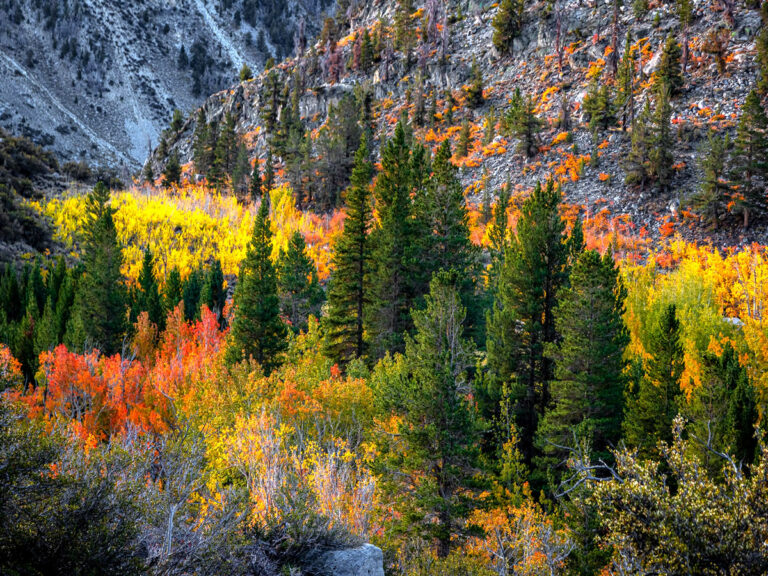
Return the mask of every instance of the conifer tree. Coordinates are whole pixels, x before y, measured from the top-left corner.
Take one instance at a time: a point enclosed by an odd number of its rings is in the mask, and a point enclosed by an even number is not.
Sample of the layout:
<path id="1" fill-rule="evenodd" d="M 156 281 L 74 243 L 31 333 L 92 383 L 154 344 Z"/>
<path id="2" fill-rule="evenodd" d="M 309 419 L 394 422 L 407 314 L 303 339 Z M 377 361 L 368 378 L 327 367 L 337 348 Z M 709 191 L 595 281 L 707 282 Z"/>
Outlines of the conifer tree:
<path id="1" fill-rule="evenodd" d="M 251 201 L 254 203 L 260 198 L 262 197 L 262 182 L 261 175 L 259 171 L 258 158 L 254 163 L 253 169 L 251 174 L 250 187 L 250 191 Z"/>
<path id="2" fill-rule="evenodd" d="M 342 233 L 334 248 L 331 277 L 328 292 L 328 314 L 326 320 L 326 354 L 336 361 L 344 365 L 354 358 L 361 358 L 365 352 L 364 331 L 364 320 L 370 300 L 369 276 L 373 249 L 369 235 L 373 219 L 370 186 L 373 170 L 370 162 L 367 141 L 363 138 L 355 158 L 355 166 L 352 174 L 351 185 L 346 194 L 345 202 L 346 216 Z"/>
<path id="3" fill-rule="evenodd" d="M 552 361 L 544 355 L 544 346 L 555 341 L 557 336 L 553 314 L 558 301 L 558 293 L 567 280 L 568 247 L 564 224 L 559 213 L 561 193 L 551 180 L 543 187 L 538 184 L 533 193 L 523 204 L 516 234 L 506 252 L 493 311 L 489 316 L 487 345 L 490 385 L 489 396 L 500 403 L 504 388 L 509 390 L 509 399 L 520 437 L 520 449 L 528 462 L 532 459 L 539 416 L 549 401 L 548 385 L 553 376 Z"/>
<path id="4" fill-rule="evenodd" d="M 637 186 L 639 189 L 644 190 L 646 184 L 650 178 L 650 159 L 649 155 L 650 137 L 649 132 L 650 112 L 650 108 L 647 101 L 640 115 L 632 121 L 631 136 L 631 144 L 629 152 L 623 163 L 623 167 L 625 172 L 625 184 Z"/>
<path id="5" fill-rule="evenodd" d="M 460 275 L 456 282 L 463 305 L 467 312 L 467 333 L 474 337 L 482 318 L 482 311 L 478 308 L 479 300 L 476 293 L 476 284 L 479 260 L 477 251 L 471 241 L 466 203 L 463 188 L 451 160 L 450 142 L 447 140 L 442 143 L 435 156 L 432 166 L 432 173 L 427 190 L 427 211 L 431 216 L 427 230 L 432 232 L 429 241 L 429 247 L 422 253 L 422 264 L 430 271 L 453 271 Z"/>
<path id="6" fill-rule="evenodd" d="M 242 265 L 234 295 L 233 318 L 230 335 L 231 340 L 228 346 L 227 359 L 231 364 L 251 357 L 256 360 L 267 376 L 281 364 L 283 353 L 287 346 L 287 329 L 280 315 L 276 271 L 271 259 L 272 245 L 272 233 L 267 202 L 262 202 L 255 222 L 251 240 L 248 245 L 246 257 Z"/>
<path id="7" fill-rule="evenodd" d="M 205 305 L 210 310 L 218 314 L 222 320 L 227 295 L 224 286 L 224 276 L 219 258 L 214 260 L 207 271 L 201 287 L 200 296 L 200 306 Z"/>
<path id="8" fill-rule="evenodd" d="M 694 388 L 691 393 L 690 402 L 685 405 L 684 413 L 692 422 L 692 432 L 712 449 L 721 452 L 726 452 L 735 456 L 736 460 L 749 464 L 755 458 L 757 443 L 754 427 L 758 417 L 754 390 L 745 367 L 740 364 L 737 352 L 730 342 L 726 342 L 720 353 L 707 352 L 703 355 L 701 385 Z M 716 467 L 721 462 L 719 457 L 704 448 L 703 461 Z"/>
<path id="9" fill-rule="evenodd" d="M 768 185 L 768 119 L 758 94 L 753 90 L 748 95 L 742 109 L 737 130 L 732 158 L 732 169 L 733 179 L 739 187 L 741 198 L 739 204 L 743 214 L 743 224 L 745 228 L 749 226 L 751 214 L 759 214 L 765 211 L 766 205 L 765 190 Z"/>
<path id="10" fill-rule="evenodd" d="M 207 123 L 206 116 L 203 108 L 201 107 L 198 112 L 194 134 L 193 153 L 193 160 L 195 167 L 195 171 L 199 174 L 207 174 L 211 167 L 214 157 L 214 151 L 217 135 L 217 131 L 214 126 Z"/>
<path id="11" fill-rule="evenodd" d="M 470 84 L 465 90 L 467 101 L 467 105 L 471 108 L 478 108 L 484 103 L 483 88 L 484 83 L 483 78 L 482 71 L 478 65 L 475 57 L 473 56 L 471 71 Z"/>
<path id="12" fill-rule="evenodd" d="M 551 387 L 551 403 L 544 415 L 538 431 L 540 447 L 545 455 L 541 464 L 558 465 L 569 455 L 557 446 L 574 446 L 574 433 L 579 441 L 588 440 L 595 457 L 608 460 L 610 456 L 609 449 L 617 444 L 621 436 L 624 353 L 629 337 L 623 318 L 626 290 L 622 285 L 616 265 L 608 252 L 603 258 L 594 250 L 581 252 L 572 269 L 568 288 L 563 291 L 554 315 L 560 340 L 550 347 L 546 352 L 555 362 L 554 380 Z"/>
<path id="13" fill-rule="evenodd" d="M 656 80 L 657 86 L 667 86 L 669 93 L 669 97 L 674 97 L 682 93 L 684 85 L 684 81 L 681 68 L 681 47 L 670 33 L 667 37 L 663 50 L 658 70 L 656 73 Z"/>
<path id="14" fill-rule="evenodd" d="M 200 298 L 204 276 L 203 272 L 200 268 L 196 268 L 191 271 L 184 284 L 182 296 L 185 318 L 189 323 L 199 318 L 200 306 Z"/>
<path id="15" fill-rule="evenodd" d="M 83 260 L 85 268 L 84 274 L 79 283 L 73 316 L 77 316 L 77 321 L 73 327 L 72 334 L 76 341 L 70 343 L 79 349 L 84 345 L 91 345 L 97 347 L 105 354 L 114 354 L 120 350 L 126 327 L 126 298 L 121 271 L 123 258 L 113 218 L 114 210 L 108 205 L 110 194 L 106 186 L 99 181 L 87 198 L 88 219 L 84 248 Z"/>
<path id="16" fill-rule="evenodd" d="M 622 131 L 624 131 L 632 124 L 634 117 L 634 93 L 636 58 L 636 51 L 632 45 L 632 38 L 629 29 L 626 36 L 624 51 L 618 68 L 616 80 L 617 91 L 615 101 L 615 106 L 621 118 Z"/>
<path id="17" fill-rule="evenodd" d="M 606 130 L 613 124 L 615 119 L 611 97 L 611 89 L 605 81 L 600 82 L 596 79 L 591 82 L 589 90 L 583 102 L 585 112 L 589 115 L 589 129 L 596 135 L 598 130 Z"/>
<path id="18" fill-rule="evenodd" d="M 504 54 L 511 50 L 513 40 L 519 35 L 522 27 L 524 8 L 524 0 L 502 0 L 499 4 L 497 13 L 492 21 L 493 31 L 492 41 L 494 46 L 499 53 Z"/>
<path id="19" fill-rule="evenodd" d="M 505 186 L 499 192 L 497 200 L 493 208 L 493 212 L 489 236 L 490 242 L 489 249 L 491 262 L 487 272 L 489 289 L 495 294 L 503 265 L 505 253 L 509 244 L 508 225 L 508 215 L 507 211 L 509 207 L 511 184 L 508 180 Z"/>
<path id="20" fill-rule="evenodd" d="M 432 280 L 424 309 L 412 312 L 416 335 L 407 339 L 402 375 L 376 379 L 382 381 L 375 392 L 378 406 L 386 414 L 393 412 L 399 416 L 397 447 L 386 446 L 388 434 L 382 436 L 383 454 L 378 468 L 387 491 L 412 493 L 412 498 L 398 499 L 402 506 L 399 510 L 405 532 L 425 538 L 434 543 L 437 557 L 446 557 L 465 528 L 464 520 L 471 504 L 467 491 L 475 474 L 476 449 L 478 428 L 467 370 L 472 364 L 472 343 L 464 338 L 462 324 L 466 316 L 452 275 L 442 271 Z"/>
<path id="21" fill-rule="evenodd" d="M 650 456 L 655 452 L 658 441 L 662 440 L 667 441 L 671 440 L 672 422 L 679 410 L 678 399 L 681 393 L 680 380 L 684 367 L 683 347 L 681 341 L 681 328 L 674 303 L 662 308 L 661 314 L 650 334 L 646 347 L 648 355 L 644 376 L 639 381 L 637 390 L 629 390 L 627 396 L 625 421 L 623 425 L 625 438 L 628 444 L 638 448 L 644 456 Z"/>
<path id="22" fill-rule="evenodd" d="M 714 130 L 710 130 L 707 144 L 702 153 L 701 162 L 704 173 L 704 178 L 700 191 L 692 197 L 692 204 L 706 221 L 710 222 L 715 230 L 719 229 L 722 216 L 726 213 L 731 184 L 726 177 L 726 164 L 728 152 L 730 148 L 730 140 L 728 134 L 718 135 Z"/>
<path id="23" fill-rule="evenodd" d="M 759 72 L 759 76 L 757 80 L 757 90 L 762 97 L 768 94 L 768 28 L 764 24 L 756 40 L 756 56 Z"/>
<path id="24" fill-rule="evenodd" d="M 660 189 L 666 189 L 672 177 L 674 159 L 673 155 L 674 137 L 671 128 L 671 109 L 668 88 L 663 84 L 658 87 L 656 97 L 656 106 L 653 116 L 653 125 L 651 143 L 651 148 L 649 154 L 649 172 Z"/>
<path id="25" fill-rule="evenodd" d="M 169 187 L 172 185 L 179 185 L 181 176 L 181 167 L 178 152 L 174 151 L 170 155 L 163 171 L 163 180 L 162 185 L 165 187 Z"/>
<path id="26" fill-rule="evenodd" d="M 225 117 L 225 121 L 221 129 L 215 146 L 213 158 L 213 164 L 208 174 L 209 179 L 212 183 L 221 184 L 231 178 L 236 158 L 238 148 L 237 136 L 235 132 L 235 121 L 233 115 L 228 112 Z"/>
<path id="27" fill-rule="evenodd" d="M 323 292 L 320 286 L 315 265 L 306 251 L 306 244 L 303 237 L 299 231 L 295 231 L 290 240 L 286 251 L 281 250 L 278 262 L 278 291 L 280 296 L 282 313 L 288 319 L 290 326 L 295 332 L 306 331 L 308 324 L 308 319 L 311 314 L 318 315 L 320 304 L 323 298 Z"/>
<path id="28" fill-rule="evenodd" d="M 183 286 L 181 276 L 178 268 L 174 267 L 169 273 L 163 291 L 163 301 L 166 312 L 172 311 L 183 299 Z"/>
<path id="29" fill-rule="evenodd" d="M 518 152 L 529 157 L 535 156 L 538 151 L 538 135 L 540 127 L 540 121 L 535 112 L 535 106 L 531 96 L 524 97 L 516 87 L 508 115 L 508 122 L 513 136 L 519 140 Z"/>
<path id="30" fill-rule="evenodd" d="M 371 241 L 375 247 L 371 284 L 372 302 L 369 324 L 374 356 L 383 356 L 385 351 L 402 351 L 404 343 L 403 333 L 410 328 L 409 312 L 416 296 L 413 292 L 413 263 L 409 261 L 410 251 L 418 241 L 419 235 L 415 234 L 411 196 L 414 178 L 412 172 L 410 144 L 405 127 L 401 121 L 396 127 L 393 137 L 384 145 L 381 160 L 382 167 L 377 177 L 374 191 L 380 223 L 372 232 Z"/>
<path id="31" fill-rule="evenodd" d="M 471 138 L 471 125 L 468 118 L 465 117 L 462 123 L 456 154 L 457 158 L 463 158 L 467 156 L 469 151 Z"/>
<path id="32" fill-rule="evenodd" d="M 134 310 L 132 310 L 131 318 L 134 323 L 140 312 L 146 311 L 150 321 L 156 325 L 159 330 L 163 330 L 165 317 L 158 286 L 154 273 L 153 264 L 153 257 L 151 252 L 148 247 L 144 252 L 141 271 L 138 280 L 138 290 L 134 297 Z"/>
<path id="33" fill-rule="evenodd" d="M 263 194 L 262 199 L 266 197 L 268 198 L 270 193 L 275 186 L 275 177 L 272 153 L 271 149 L 268 149 L 263 176 L 262 185 Z"/>

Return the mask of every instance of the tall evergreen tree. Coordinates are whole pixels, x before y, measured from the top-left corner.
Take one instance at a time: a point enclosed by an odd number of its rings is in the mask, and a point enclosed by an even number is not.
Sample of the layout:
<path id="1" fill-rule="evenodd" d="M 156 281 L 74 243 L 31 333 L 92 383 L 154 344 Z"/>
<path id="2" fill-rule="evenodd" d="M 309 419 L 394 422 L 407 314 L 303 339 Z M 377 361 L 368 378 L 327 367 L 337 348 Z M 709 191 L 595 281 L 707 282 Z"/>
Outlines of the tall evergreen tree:
<path id="1" fill-rule="evenodd" d="M 708 138 L 708 143 L 701 156 L 701 162 L 704 173 L 704 179 L 699 192 L 693 196 L 692 203 L 702 216 L 706 220 L 712 224 L 715 230 L 719 228 L 722 216 L 726 213 L 731 184 L 726 177 L 726 164 L 728 152 L 730 145 L 730 140 L 727 134 L 720 135 L 711 129 Z"/>
<path id="2" fill-rule="evenodd" d="M 751 215 L 763 213 L 766 208 L 766 201 L 765 190 L 768 185 L 768 119 L 758 94 L 753 90 L 748 95 L 743 106 L 737 129 L 732 158 L 732 169 L 733 179 L 739 187 L 742 198 L 738 204 L 743 214 L 743 220 L 744 228 L 748 227 Z"/>
<path id="3" fill-rule="evenodd" d="M 259 199 L 262 197 L 262 182 L 261 175 L 259 171 L 258 159 L 254 162 L 254 166 L 251 174 L 250 187 L 250 191 L 251 201 L 255 203 Z"/>
<path id="4" fill-rule="evenodd" d="M 594 250 L 581 252 L 570 273 L 570 286 L 562 292 L 555 314 L 556 327 L 561 340 L 549 346 L 547 353 L 555 362 L 554 380 L 551 387 L 551 403 L 544 415 L 538 431 L 540 445 L 545 456 L 541 464 L 560 465 L 568 456 L 561 446 L 574 446 L 574 434 L 581 440 L 589 441 L 596 458 L 610 459 L 609 449 L 617 444 L 621 434 L 624 359 L 623 354 L 629 338 L 623 318 L 626 290 L 622 285 L 617 267 L 609 253 L 602 257 Z"/>
<path id="5" fill-rule="evenodd" d="M 684 82 L 681 66 L 681 48 L 672 34 L 668 35 L 663 49 L 659 67 L 656 73 L 656 80 L 657 86 L 666 86 L 669 92 L 669 97 L 674 97 L 682 93 Z"/>
<path id="6" fill-rule="evenodd" d="M 165 187 L 169 187 L 172 185 L 177 185 L 180 183 L 181 175 L 181 167 L 178 152 L 174 151 L 170 155 L 163 171 L 163 180 L 162 185 Z"/>
<path id="7" fill-rule="evenodd" d="M 335 361 L 345 364 L 354 358 L 359 358 L 365 353 L 364 330 L 364 320 L 370 300 L 369 276 L 372 263 L 372 247 L 369 235 L 373 220 L 370 186 L 373 170 L 370 162 L 367 141 L 363 138 L 355 158 L 355 165 L 351 179 L 351 185 L 346 194 L 345 203 L 346 216 L 342 233 L 334 248 L 331 277 L 328 292 L 328 314 L 326 320 L 326 353 Z"/>
<path id="8" fill-rule="evenodd" d="M 640 115 L 632 121 L 631 134 L 631 142 L 630 151 L 622 163 L 625 173 L 625 182 L 627 185 L 636 186 L 641 190 L 645 189 L 646 184 L 650 179 L 650 153 L 649 148 L 651 144 L 649 132 L 650 112 L 650 108 L 647 101 Z"/>
<path id="9" fill-rule="evenodd" d="M 255 221 L 252 237 L 248 245 L 246 256 L 241 268 L 234 297 L 234 317 L 231 328 L 230 341 L 227 352 L 227 359 L 231 364 L 251 357 L 257 361 L 267 375 L 282 363 L 283 353 L 287 346 L 287 329 L 280 315 L 276 270 L 271 258 L 272 246 L 272 233 L 267 202 L 262 202 Z"/>
<path id="10" fill-rule="evenodd" d="M 278 261 L 278 291 L 280 296 L 282 313 L 289 320 L 291 328 L 296 332 L 306 331 L 308 324 L 308 319 L 311 314 L 318 315 L 320 305 L 323 299 L 323 292 L 320 286 L 315 265 L 306 251 L 306 244 L 300 232 L 295 231 L 288 244 L 287 250 L 281 251 Z"/>
<path id="11" fill-rule="evenodd" d="M 402 374 L 376 379 L 383 382 L 375 390 L 378 406 L 387 414 L 394 413 L 400 415 L 396 445 L 386 445 L 388 435 L 382 435 L 383 453 L 379 468 L 386 490 L 403 491 L 414 496 L 399 500 L 403 528 L 409 533 L 422 536 L 434 542 L 437 556 L 444 557 L 448 555 L 465 528 L 465 518 L 471 503 L 466 491 L 475 473 L 477 427 L 467 370 L 472 365 L 472 343 L 464 338 L 462 326 L 465 315 L 455 283 L 455 276 L 441 271 L 432 279 L 424 310 L 414 311 L 415 336 L 407 338 Z"/>
<path id="12" fill-rule="evenodd" d="M 481 68 L 478 65 L 475 57 L 473 55 L 471 70 L 470 85 L 465 89 L 467 101 L 467 105 L 471 108 L 478 108 L 484 103 L 483 88 L 484 81 Z"/>
<path id="13" fill-rule="evenodd" d="M 184 306 L 184 311 L 185 317 L 188 323 L 200 318 L 200 298 L 204 276 L 203 270 L 198 267 L 192 270 L 184 283 L 182 294 L 182 298 Z"/>
<path id="14" fill-rule="evenodd" d="M 498 10 L 492 22 L 493 30 L 492 41 L 495 48 L 500 54 L 504 54 L 510 51 L 513 41 L 521 32 L 524 10 L 524 0 L 501 0 L 498 6 Z"/>
<path id="15" fill-rule="evenodd" d="M 222 319 L 227 295 L 224 286 L 224 276 L 219 258 L 214 260 L 208 269 L 201 287 L 200 296 L 200 306 L 205 305 L 210 310 L 220 315 Z"/>
<path id="16" fill-rule="evenodd" d="M 394 135 L 385 145 L 381 157 L 382 168 L 377 177 L 374 194 L 379 215 L 379 226 L 373 230 L 371 240 L 375 248 L 371 283 L 372 301 L 368 323 L 370 330 L 374 356 L 381 357 L 385 351 L 402 351 L 404 344 L 403 335 L 410 327 L 409 313 L 415 297 L 412 290 L 413 279 L 409 251 L 418 239 L 414 231 L 411 195 L 413 181 L 410 145 L 405 126 L 400 122 L 396 127 Z"/>
<path id="17" fill-rule="evenodd" d="M 490 381 L 489 396 L 501 402 L 503 389 L 508 389 L 520 439 L 520 449 L 529 463 L 534 455 L 534 440 L 540 415 L 549 401 L 548 385 L 553 376 L 552 361 L 544 355 L 544 346 L 555 341 L 557 336 L 553 315 L 561 287 L 566 283 L 568 250 L 565 226 L 559 212 L 561 192 L 550 179 L 544 187 L 537 185 L 533 193 L 523 204 L 516 234 L 506 252 L 494 308 L 489 318 L 487 346 Z"/>
<path id="18" fill-rule="evenodd" d="M 80 348 L 84 345 L 91 345 L 97 347 L 106 354 L 113 354 L 120 351 L 126 327 L 126 297 L 121 270 L 123 258 L 113 218 L 114 210 L 108 205 L 110 194 L 106 186 L 100 182 L 94 188 L 87 198 L 88 221 L 85 238 L 83 260 L 85 268 L 83 277 L 79 282 L 73 316 L 78 316 L 72 328 L 72 335 L 75 341 L 70 343 Z"/>
<path id="19" fill-rule="evenodd" d="M 654 111 L 651 144 L 649 155 L 649 171 L 659 188 L 666 189 L 672 177 L 674 158 L 673 154 L 674 138 L 671 128 L 671 116 L 672 112 L 669 97 L 669 91 L 664 83 L 656 89 L 656 107 Z"/>
<path id="20" fill-rule="evenodd" d="M 156 325 L 159 330 L 163 330 L 165 317 L 158 286 L 154 273 L 153 258 L 151 251 L 148 247 L 144 252 L 141 271 L 139 275 L 137 291 L 134 297 L 134 305 L 131 316 L 132 320 L 135 321 L 141 311 L 146 311 L 150 321 Z"/>
<path id="21" fill-rule="evenodd" d="M 632 124 L 634 117 L 634 94 L 636 62 L 637 58 L 636 54 L 637 50 L 632 46 L 632 40 L 631 33 L 628 29 L 626 37 L 623 55 L 618 68 L 616 79 L 616 92 L 615 105 L 618 115 L 620 116 L 622 129 L 624 131 Z"/>
<path id="22" fill-rule="evenodd" d="M 183 286 L 180 273 L 177 267 L 173 267 L 169 273 L 163 291 L 163 301 L 166 312 L 171 311 L 183 300 Z"/>
<path id="23" fill-rule="evenodd" d="M 639 381 L 637 390 L 628 390 L 624 425 L 624 435 L 628 444 L 639 448 L 643 455 L 648 456 L 653 454 L 659 440 L 671 441 L 672 422 L 679 410 L 678 402 L 681 392 L 680 381 L 684 367 L 683 347 L 681 341 L 681 328 L 674 303 L 664 307 L 658 320 L 651 332 L 647 345 L 648 359 L 645 366 L 645 375 Z"/>
<path id="24" fill-rule="evenodd" d="M 758 417 L 754 391 L 745 367 L 740 364 L 738 354 L 731 344 L 727 342 L 720 353 L 710 352 L 705 353 L 702 359 L 702 373 L 701 384 L 692 390 L 690 401 L 683 411 L 692 422 L 692 432 L 713 450 L 733 454 L 737 460 L 750 464 L 755 457 L 757 446 L 754 427 Z M 708 450 L 704 450 L 703 459 L 714 466 L 720 465 L 720 459 Z"/>
<path id="25" fill-rule="evenodd" d="M 535 112 L 535 106 L 531 96 L 523 97 L 516 87 L 508 116 L 512 135 L 518 139 L 518 152 L 529 157 L 535 156 L 538 151 L 538 135 L 540 127 L 540 121 Z"/>

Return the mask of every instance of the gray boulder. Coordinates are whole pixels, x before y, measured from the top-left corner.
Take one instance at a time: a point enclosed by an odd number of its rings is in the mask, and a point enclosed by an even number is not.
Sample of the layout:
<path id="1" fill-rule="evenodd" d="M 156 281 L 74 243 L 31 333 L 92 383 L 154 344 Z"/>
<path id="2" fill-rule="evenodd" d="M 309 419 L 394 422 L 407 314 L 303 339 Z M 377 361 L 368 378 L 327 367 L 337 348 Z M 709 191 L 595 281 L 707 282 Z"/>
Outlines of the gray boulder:
<path id="1" fill-rule="evenodd" d="M 384 576 L 383 563 L 383 553 L 379 548 L 370 544 L 365 544 L 357 548 L 346 549 L 328 552 L 322 555 L 314 565 L 313 573 L 324 576 Z"/>

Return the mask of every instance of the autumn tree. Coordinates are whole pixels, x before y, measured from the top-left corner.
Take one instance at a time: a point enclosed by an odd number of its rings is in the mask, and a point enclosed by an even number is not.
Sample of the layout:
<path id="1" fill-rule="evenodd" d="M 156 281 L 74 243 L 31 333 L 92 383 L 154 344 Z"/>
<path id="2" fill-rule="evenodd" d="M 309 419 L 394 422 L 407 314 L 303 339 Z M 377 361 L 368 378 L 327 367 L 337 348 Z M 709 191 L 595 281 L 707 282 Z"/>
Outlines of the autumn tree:
<path id="1" fill-rule="evenodd" d="M 617 444 L 621 436 L 623 393 L 624 350 L 630 339 L 623 318 L 626 291 L 620 279 L 618 270 L 609 252 L 602 257 L 595 251 L 583 251 L 571 270 L 569 285 L 561 294 L 555 313 L 556 328 L 560 338 L 544 352 L 555 361 L 554 379 L 551 386 L 551 404 L 544 413 L 538 432 L 541 449 L 545 456 L 541 464 L 560 465 L 569 455 L 562 447 L 585 441 L 589 442 L 595 457 L 607 460 L 610 456 L 609 449 Z"/>
<path id="2" fill-rule="evenodd" d="M 497 12 L 492 22 L 493 30 L 492 42 L 495 48 L 500 54 L 504 54 L 510 51 L 514 39 L 519 35 L 522 28 L 524 9 L 524 0 L 503 0 L 499 3 Z"/>
<path id="3" fill-rule="evenodd" d="M 262 202 L 255 221 L 253 232 L 239 276 L 235 291 L 233 308 L 234 314 L 227 353 L 227 359 L 231 364 L 251 357 L 257 361 L 267 375 L 282 363 L 282 356 L 287 344 L 287 329 L 281 317 L 275 267 L 271 259 L 272 243 L 272 233 L 267 202 Z"/>
<path id="4" fill-rule="evenodd" d="M 331 358 L 343 364 L 364 354 L 364 324 L 366 309 L 370 302 L 369 276 L 371 271 L 372 248 L 369 235 L 373 220 L 370 186 L 373 169 L 370 162 L 367 141 L 363 138 L 355 158 L 351 185 L 346 194 L 345 201 L 346 216 L 342 233 L 334 247 L 331 278 L 328 290 L 328 313 L 326 319 L 326 351 Z"/>

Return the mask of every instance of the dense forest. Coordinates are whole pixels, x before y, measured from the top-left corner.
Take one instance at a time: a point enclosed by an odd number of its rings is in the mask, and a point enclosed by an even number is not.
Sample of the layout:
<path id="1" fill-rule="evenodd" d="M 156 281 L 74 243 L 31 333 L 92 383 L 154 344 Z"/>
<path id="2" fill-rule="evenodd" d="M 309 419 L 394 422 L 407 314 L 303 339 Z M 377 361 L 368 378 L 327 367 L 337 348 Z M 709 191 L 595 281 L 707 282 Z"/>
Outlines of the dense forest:
<path id="1" fill-rule="evenodd" d="M 104 177 L 85 192 L 35 193 L 35 178 L 61 170 L 53 155 L 27 141 L 0 133 L 0 175 L 1 227 L 30 242 L 10 257 L 0 273 L 0 566 L 2 574 L 323 575 L 322 553 L 371 543 L 383 550 L 385 574 L 406 576 L 617 575 L 751 575 L 768 573 L 768 446 L 762 424 L 768 395 L 768 330 L 762 316 L 768 293 L 768 251 L 762 242 L 723 243 L 723 234 L 761 234 L 768 216 L 768 27 L 754 30 L 753 70 L 733 117 L 710 118 L 704 130 L 684 130 L 686 119 L 673 113 L 707 58 L 718 75 L 732 65 L 726 49 L 690 49 L 699 8 L 687 0 L 661 4 L 676 17 L 663 33 L 653 72 L 643 72 L 653 54 L 620 27 L 619 2 L 610 3 L 606 59 L 588 64 L 579 119 L 570 104 L 545 109 L 545 99 L 517 88 L 503 95 L 504 110 L 489 107 L 488 71 L 473 58 L 459 90 L 426 89 L 421 59 L 450 53 L 449 27 L 488 14 L 487 49 L 511 58 L 526 28 L 558 17 L 559 1 L 537 5 L 507 0 L 465 16 L 460 2 L 382 2 L 340 3 L 313 46 L 299 45 L 296 59 L 268 66 L 257 78 L 244 66 L 240 85 L 184 118 L 178 112 L 145 167 L 131 184 Z M 657 213 L 653 232 L 606 207 L 608 200 L 581 202 L 574 184 L 590 175 L 650 203 L 666 201 L 680 183 L 693 188 L 675 213 Z M 313 74 L 340 85 L 346 75 L 378 75 L 396 60 L 421 79 L 401 102 L 361 80 L 329 103 L 325 117 L 309 118 L 305 94 Z M 768 4 L 723 1 L 716 5 L 728 26 L 740 10 L 768 20 Z M 216 101 L 254 91 L 257 129 L 245 130 L 248 103 L 211 113 Z M 676 165 L 685 139 L 697 138 L 697 172 Z M 638 0 L 620 11 L 647 19 L 657 4 Z M 496 157 L 512 158 L 509 170 L 490 175 Z M 560 146 L 562 156 L 543 167 L 540 158 Z M 609 161 L 610 146 L 619 147 L 621 163 Z M 466 183 L 477 168 L 488 172 L 480 181 Z M 360 27 L 343 36 L 347 18 Z M 486 111 L 480 127 L 472 111 Z M 556 69 L 559 50 L 547 58 Z"/>

